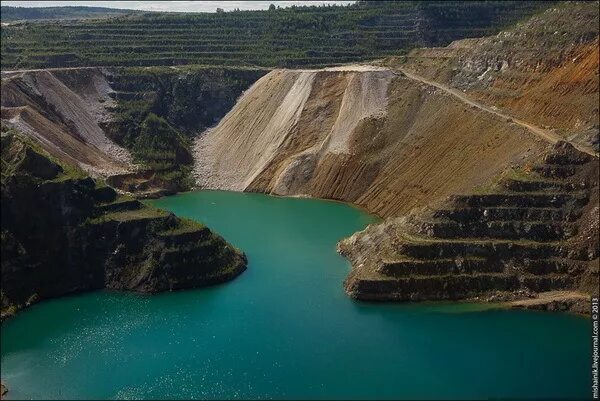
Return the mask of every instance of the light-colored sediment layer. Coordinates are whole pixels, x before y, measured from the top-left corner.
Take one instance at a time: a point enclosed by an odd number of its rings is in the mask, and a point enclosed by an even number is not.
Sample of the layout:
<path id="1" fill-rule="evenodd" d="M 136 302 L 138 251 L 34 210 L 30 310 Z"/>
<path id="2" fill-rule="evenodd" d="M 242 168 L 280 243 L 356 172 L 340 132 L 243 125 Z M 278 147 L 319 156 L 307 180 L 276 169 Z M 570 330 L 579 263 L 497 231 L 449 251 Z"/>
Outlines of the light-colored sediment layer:
<path id="1" fill-rule="evenodd" d="M 305 124 L 298 124 L 303 114 L 310 109 L 306 103 L 310 97 L 318 96 L 319 84 L 315 85 L 315 79 L 322 80 L 332 75 L 343 81 L 344 90 L 341 95 L 338 115 L 334 122 L 318 133 L 318 138 L 298 156 L 302 160 L 323 153 L 350 154 L 350 136 L 362 120 L 383 114 L 387 101 L 387 88 L 393 75 L 388 69 L 365 66 L 331 68 L 324 70 L 275 70 L 259 80 L 242 96 L 235 107 L 216 128 L 209 130 L 199 137 L 195 144 L 196 162 L 195 173 L 199 186 L 243 191 L 248 189 L 282 151 L 301 134 Z M 325 118 L 316 111 L 312 116 L 315 121 Z M 324 109 L 332 104 L 323 104 Z"/>
<path id="2" fill-rule="evenodd" d="M 227 114 L 216 128 L 208 130 L 198 138 L 195 144 L 196 161 L 195 172 L 199 186 L 207 188 L 217 188 L 235 190 L 243 190 L 248 186 L 247 182 L 269 159 L 285 137 L 297 117 L 298 111 L 306 97 L 314 73 L 308 72 L 273 71 L 260 79 L 247 91 L 243 94 L 236 106 L 238 112 Z M 233 149 L 244 149 L 244 152 L 234 152 Z"/>
<path id="3" fill-rule="evenodd" d="M 508 307 L 539 310 L 560 311 L 570 311 L 575 313 L 584 314 L 589 313 L 590 303 L 590 298 L 589 294 L 585 294 L 577 291 L 551 291 L 534 294 L 536 297 L 517 300 L 505 303 Z"/>
<path id="4" fill-rule="evenodd" d="M 568 300 L 579 300 L 581 299 L 586 300 L 589 298 L 588 295 L 579 292 L 571 291 L 550 291 L 548 292 L 539 293 L 533 298 L 528 298 L 509 302 L 509 306 L 510 305 L 514 307 L 524 307 L 543 304 L 551 302 L 561 301 Z"/>
<path id="5" fill-rule="evenodd" d="M 281 195 L 301 195 L 350 201 L 382 216 L 400 215 L 415 207 L 427 205 L 448 195 L 481 184 L 513 162 L 517 162 L 541 150 L 544 140 L 530 134 L 526 129 L 499 116 L 474 107 L 441 90 L 385 68 L 368 66 L 349 66 L 320 70 L 275 70 L 258 80 L 240 99 L 219 125 L 200 136 L 195 143 L 195 175 L 198 186 L 204 188 L 265 192 Z"/>
<path id="6" fill-rule="evenodd" d="M 106 108 L 114 102 L 109 95 L 111 89 L 102 71 L 97 68 L 77 69 L 37 70 L 7 74 L 3 74 L 2 87 L 2 122 L 36 139 L 50 154 L 70 162 L 74 162 L 93 175 L 106 176 L 128 172 L 132 161 L 128 151 L 112 142 L 98 125 L 107 118 Z"/>

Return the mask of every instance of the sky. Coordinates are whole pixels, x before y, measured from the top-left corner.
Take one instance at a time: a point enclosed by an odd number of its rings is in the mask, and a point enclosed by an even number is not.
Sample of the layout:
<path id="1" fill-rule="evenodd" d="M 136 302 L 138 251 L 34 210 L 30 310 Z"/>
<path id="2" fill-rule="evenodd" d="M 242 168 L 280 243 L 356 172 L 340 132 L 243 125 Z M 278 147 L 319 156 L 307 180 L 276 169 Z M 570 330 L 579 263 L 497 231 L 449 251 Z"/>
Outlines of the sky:
<path id="1" fill-rule="evenodd" d="M 238 8 L 241 10 L 252 10 L 267 9 L 271 3 L 281 7 L 287 7 L 295 5 L 350 4 L 355 1 L 278 1 L 272 0 L 270 1 L 1 1 L 2 6 L 33 7 L 72 6 L 90 6 L 153 11 L 192 12 L 214 12 L 219 8 L 229 11 Z"/>

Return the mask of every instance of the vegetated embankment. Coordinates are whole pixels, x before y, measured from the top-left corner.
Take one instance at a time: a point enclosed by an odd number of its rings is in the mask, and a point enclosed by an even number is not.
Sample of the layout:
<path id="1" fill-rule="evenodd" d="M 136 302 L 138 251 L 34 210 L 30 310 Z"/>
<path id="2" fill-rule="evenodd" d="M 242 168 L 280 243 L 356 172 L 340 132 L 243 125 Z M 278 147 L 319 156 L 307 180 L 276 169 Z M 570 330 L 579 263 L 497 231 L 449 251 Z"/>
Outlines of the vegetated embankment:
<path id="1" fill-rule="evenodd" d="M 501 27 L 548 7 L 549 3 L 529 1 L 419 2 L 365 1 L 347 6 L 307 7 L 293 7 L 265 10 L 216 13 L 143 13 L 137 16 L 79 21 L 60 21 L 11 24 L 2 28 L 2 70 L 11 69 L 89 66 L 170 66 L 186 64 L 279 67 L 319 66 L 360 61 L 406 51 L 417 46 L 441 46 L 457 39 L 495 33 Z"/>
<path id="2" fill-rule="evenodd" d="M 145 206 L 135 199 L 117 194 L 113 189 L 87 176 L 80 170 L 56 160 L 43 151 L 36 143 L 8 130 L 2 134 L 2 176 L 1 199 L 2 204 L 1 279 L 1 320 L 6 319 L 21 309 L 41 300 L 62 295 L 105 288 L 143 292 L 156 292 L 198 287 L 230 280 L 246 269 L 246 256 L 206 227 L 191 221 L 178 218 L 172 214 Z"/>

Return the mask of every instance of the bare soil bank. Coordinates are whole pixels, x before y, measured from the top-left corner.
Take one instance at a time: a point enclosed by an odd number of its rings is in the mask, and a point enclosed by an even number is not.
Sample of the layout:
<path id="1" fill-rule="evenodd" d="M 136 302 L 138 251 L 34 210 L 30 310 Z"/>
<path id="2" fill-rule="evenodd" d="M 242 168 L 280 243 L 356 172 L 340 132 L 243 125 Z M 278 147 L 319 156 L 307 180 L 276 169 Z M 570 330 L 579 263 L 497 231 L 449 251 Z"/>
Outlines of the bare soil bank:
<path id="1" fill-rule="evenodd" d="M 274 70 L 251 87 L 217 127 L 206 132 L 197 139 L 195 147 L 195 174 L 199 187 L 263 192 L 281 195 L 301 195 L 341 200 L 351 202 L 383 217 L 400 215 L 414 208 L 438 201 L 452 193 L 463 191 L 483 183 L 512 163 L 518 163 L 541 151 L 544 143 L 525 129 L 496 116 L 468 106 L 439 89 L 417 82 L 389 69 L 362 66 L 343 70 L 296 71 L 292 70 Z"/>
<path id="2" fill-rule="evenodd" d="M 112 90 L 107 82 L 105 73 L 99 68 L 36 70 L 8 74 L 4 73 L 2 79 L 2 122 L 7 125 L 37 140 L 44 149 L 57 158 L 79 166 L 94 176 L 106 176 L 125 173 L 132 169 L 131 158 L 128 151 L 112 142 L 98 125 L 108 117 L 107 107 L 114 102 L 109 95 Z"/>

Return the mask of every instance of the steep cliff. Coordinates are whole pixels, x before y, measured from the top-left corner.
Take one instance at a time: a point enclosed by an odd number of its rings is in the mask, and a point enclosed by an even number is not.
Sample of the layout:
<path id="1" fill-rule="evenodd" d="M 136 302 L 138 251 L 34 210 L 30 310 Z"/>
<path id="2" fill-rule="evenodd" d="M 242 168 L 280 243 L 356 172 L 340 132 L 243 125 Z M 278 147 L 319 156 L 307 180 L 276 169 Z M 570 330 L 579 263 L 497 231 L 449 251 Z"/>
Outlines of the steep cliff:
<path id="1" fill-rule="evenodd" d="M 320 70 L 275 70 L 255 83 L 216 127 L 199 136 L 195 144 L 195 175 L 199 187 L 264 192 L 282 195 L 301 195 L 342 200 L 352 202 L 384 217 L 399 215 L 413 208 L 441 200 L 447 195 L 482 183 L 511 164 L 541 150 L 541 141 L 521 127 L 489 113 L 471 107 L 435 88 L 418 82 L 390 69 L 370 66 L 349 66 Z"/>
<path id="2" fill-rule="evenodd" d="M 471 96 L 517 117 L 551 129 L 564 138 L 594 148 L 598 152 L 599 78 L 598 72 L 599 2 L 565 2 L 527 20 L 508 30 L 493 36 L 476 39 L 459 40 L 444 48 L 416 49 L 405 58 L 398 60 L 389 60 L 389 65 L 400 65 L 425 77 L 441 82 L 465 92 Z"/>
<path id="3" fill-rule="evenodd" d="M 128 151 L 112 142 L 100 127 L 100 123 L 107 118 L 108 108 L 112 103 L 110 96 L 111 90 L 103 70 L 96 68 L 84 68 L 82 69 L 38 70 L 2 74 L 2 122 L 36 139 L 45 150 L 58 159 L 77 164 L 87 172 L 96 176 L 104 176 L 126 172 L 131 169 L 131 158 Z"/>
<path id="4" fill-rule="evenodd" d="M 112 186 L 140 196 L 153 196 L 190 189 L 189 173 L 191 169 L 190 137 L 219 120 L 232 107 L 240 93 L 266 72 L 258 69 L 230 68 L 208 68 L 198 66 L 177 68 L 70 68 L 2 72 L 2 124 L 11 127 L 37 140 L 43 148 L 59 160 L 76 165 L 95 177 L 114 177 L 109 180 Z"/>
<path id="5" fill-rule="evenodd" d="M 339 251 L 352 261 L 353 270 L 344 283 L 349 296 L 361 299 L 411 301 L 476 298 L 491 301 L 540 298 L 548 302 L 560 300 L 565 308 L 575 308 L 576 312 L 589 313 L 589 295 L 598 292 L 598 159 L 578 151 L 562 141 L 550 149 L 538 160 L 522 169 L 510 169 L 500 175 L 494 185 L 471 194 L 453 196 L 440 208 L 420 210 L 402 218 L 392 219 L 382 224 L 372 226 L 339 243 Z M 557 299 L 544 293 L 562 291 Z M 530 303 L 540 308 L 544 302 Z"/>
<path id="6" fill-rule="evenodd" d="M 2 292 L 2 320 L 18 310 L 42 299 L 78 292 L 104 288 L 145 292 L 167 291 L 202 286 L 232 279 L 246 268 L 245 256 L 207 228 L 193 222 L 180 219 L 171 214 L 144 206 L 138 201 L 117 195 L 114 190 L 88 177 L 81 171 L 55 161 L 34 144 L 12 133 L 2 133 L 2 262 L 1 266 Z"/>

